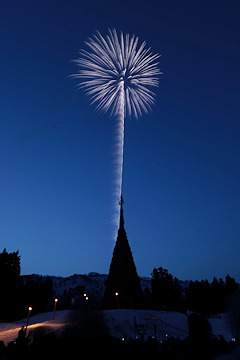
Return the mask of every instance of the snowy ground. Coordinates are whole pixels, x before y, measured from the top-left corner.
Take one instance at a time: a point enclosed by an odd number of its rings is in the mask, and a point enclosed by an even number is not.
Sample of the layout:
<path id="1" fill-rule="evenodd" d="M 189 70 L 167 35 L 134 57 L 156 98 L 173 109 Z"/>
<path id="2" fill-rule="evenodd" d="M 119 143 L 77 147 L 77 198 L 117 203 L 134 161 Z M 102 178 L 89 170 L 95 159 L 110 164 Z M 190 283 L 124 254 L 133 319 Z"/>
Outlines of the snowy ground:
<path id="1" fill-rule="evenodd" d="M 70 310 L 63 311 L 56 311 L 55 316 L 55 320 L 53 320 L 53 312 L 49 312 L 35 315 L 29 318 L 29 324 L 27 330 L 27 334 L 29 330 L 35 331 L 38 327 L 38 333 L 42 332 L 46 333 L 52 331 L 60 331 L 64 326 L 70 325 L 68 322 Z M 0 323 L 0 340 L 3 341 L 6 346 L 10 341 L 15 341 L 18 335 L 18 333 L 22 326 L 26 326 L 27 322 L 27 319 L 23 319 L 15 322 L 9 323 Z"/>
<path id="2" fill-rule="evenodd" d="M 134 338 L 141 335 L 146 339 L 150 336 L 154 336 L 156 332 L 157 339 L 161 340 L 168 336 L 178 338 L 186 338 L 188 334 L 187 316 L 183 314 L 174 312 L 153 311 L 149 310 L 129 310 L 108 310 L 102 311 L 103 322 L 105 326 L 109 331 L 110 335 L 120 338 L 125 335 L 128 337 Z"/>
<path id="3" fill-rule="evenodd" d="M 188 317 L 182 313 L 162 311 L 146 310 L 106 310 L 101 312 L 103 317 L 104 324 L 109 331 L 111 335 L 120 338 L 124 335 L 134 338 L 140 334 L 143 334 L 146 339 L 149 336 L 154 336 L 156 330 L 156 336 L 158 340 L 162 340 L 167 336 L 181 339 L 188 337 Z M 227 314 L 222 314 L 217 318 L 209 319 L 214 335 L 222 335 L 226 341 L 230 341 L 233 336 L 230 318 Z"/>
<path id="4" fill-rule="evenodd" d="M 168 336 L 182 339 L 188 336 L 187 316 L 183 314 L 175 312 L 168 312 L 145 310 L 106 310 L 94 312 L 94 315 L 89 312 L 85 321 L 91 321 L 91 316 L 98 317 L 99 328 L 99 332 L 107 330 L 109 335 L 119 338 L 125 336 L 134 338 L 142 334 L 146 340 L 148 336 L 156 336 L 158 340 L 162 340 Z M 49 312 L 40 314 L 30 317 L 29 321 L 28 330 L 33 330 L 34 334 L 39 334 L 54 331 L 59 334 L 63 329 L 72 325 L 72 320 L 77 312 L 74 310 L 67 310 L 63 311 L 56 311 L 55 320 L 53 320 L 53 312 Z M 6 345 L 11 341 L 15 341 L 18 335 L 18 332 L 22 326 L 26 326 L 27 318 L 19 321 L 11 323 L 4 323 L 0 324 L 0 338 Z M 223 335 L 226 340 L 230 341 L 233 336 L 232 332 L 230 319 L 226 314 L 222 314 L 220 318 L 209 319 L 213 330 L 213 335 Z"/>

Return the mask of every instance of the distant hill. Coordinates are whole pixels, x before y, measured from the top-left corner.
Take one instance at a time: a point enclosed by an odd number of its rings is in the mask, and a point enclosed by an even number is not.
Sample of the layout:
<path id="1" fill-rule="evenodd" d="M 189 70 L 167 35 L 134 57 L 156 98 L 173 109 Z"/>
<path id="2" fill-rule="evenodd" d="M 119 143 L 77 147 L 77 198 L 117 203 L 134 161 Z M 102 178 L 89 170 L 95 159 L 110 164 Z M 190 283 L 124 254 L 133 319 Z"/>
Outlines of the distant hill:
<path id="1" fill-rule="evenodd" d="M 53 289 L 54 297 L 61 299 L 66 298 L 68 293 L 70 298 L 72 296 L 75 300 L 75 304 L 79 303 L 83 298 L 83 292 L 86 293 L 89 299 L 89 305 L 93 308 L 99 308 L 103 297 L 105 287 L 105 283 L 107 279 L 108 275 L 104 274 L 100 274 L 95 272 L 92 272 L 87 275 L 75 274 L 71 276 L 67 277 L 49 276 L 44 276 L 35 274 L 29 275 L 23 275 L 22 277 L 25 283 L 31 280 L 37 281 L 41 279 L 44 281 L 46 278 L 50 278 L 53 283 Z M 140 277 L 140 281 L 143 291 L 144 291 L 147 286 L 151 290 L 151 278 L 144 277 Z"/>
<path id="2" fill-rule="evenodd" d="M 69 302 L 71 302 L 70 298 L 75 300 L 75 307 L 80 307 L 78 306 L 83 300 L 83 293 L 86 293 L 89 299 L 89 304 L 92 308 L 99 309 L 101 304 L 105 288 L 105 284 L 108 276 L 107 274 L 100 274 L 96 272 L 91 272 L 87 275 L 79 274 L 75 274 L 71 276 L 67 277 L 53 276 L 45 276 L 34 274 L 21 276 L 25 283 L 31 280 L 37 281 L 41 279 L 44 281 L 48 278 L 52 279 L 53 285 L 53 293 L 54 297 L 59 299 L 63 302 L 66 301 L 66 296 Z M 143 291 L 144 291 L 146 287 L 151 291 L 151 278 L 145 277 L 139 277 L 141 286 Z M 189 281 L 180 281 L 180 284 L 183 290 L 189 285 Z M 58 307 L 61 307 L 60 302 Z"/>

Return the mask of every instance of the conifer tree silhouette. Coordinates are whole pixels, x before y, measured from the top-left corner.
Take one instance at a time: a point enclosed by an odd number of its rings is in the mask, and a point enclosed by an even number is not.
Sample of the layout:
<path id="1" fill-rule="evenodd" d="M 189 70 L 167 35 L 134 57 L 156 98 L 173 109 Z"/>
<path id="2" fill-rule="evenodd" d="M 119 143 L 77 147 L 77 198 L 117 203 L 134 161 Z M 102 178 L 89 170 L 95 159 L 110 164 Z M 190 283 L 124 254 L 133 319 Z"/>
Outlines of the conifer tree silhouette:
<path id="1" fill-rule="evenodd" d="M 143 308 L 143 294 L 136 268 L 128 241 L 124 226 L 123 209 L 123 200 L 122 195 L 119 204 L 121 206 L 120 211 L 120 221 L 117 239 L 113 253 L 113 254 L 108 277 L 102 302 L 102 309 L 130 308 L 139 309 Z"/>

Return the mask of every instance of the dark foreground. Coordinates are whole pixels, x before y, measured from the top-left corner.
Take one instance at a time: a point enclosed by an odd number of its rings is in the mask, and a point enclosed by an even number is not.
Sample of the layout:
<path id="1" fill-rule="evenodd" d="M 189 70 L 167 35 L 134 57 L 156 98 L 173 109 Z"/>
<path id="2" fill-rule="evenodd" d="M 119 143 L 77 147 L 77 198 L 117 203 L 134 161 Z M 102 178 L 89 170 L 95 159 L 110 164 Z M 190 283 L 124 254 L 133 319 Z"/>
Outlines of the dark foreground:
<path id="1" fill-rule="evenodd" d="M 141 339 L 126 339 L 122 340 L 109 336 L 96 312 L 89 312 L 86 317 L 85 313 L 78 311 L 72 313 L 69 322 L 72 325 L 66 325 L 61 332 L 57 332 L 51 331 L 46 333 L 43 327 L 36 328 L 33 334 L 33 341 L 30 345 L 24 340 L 9 343 L 7 348 L 2 341 L 0 344 L 0 359 L 48 360 L 75 359 L 98 359 L 101 357 L 106 360 L 110 359 L 123 360 L 144 360 L 148 359 L 169 360 L 203 360 L 214 359 L 222 354 L 230 354 L 226 359 L 240 359 L 236 354 L 236 350 L 239 345 L 236 343 L 229 344 L 223 340 L 216 339 L 206 342 L 198 340 L 193 340 L 189 338 L 182 340 L 170 338 L 160 343 L 155 339 L 150 337 L 145 342 Z"/>

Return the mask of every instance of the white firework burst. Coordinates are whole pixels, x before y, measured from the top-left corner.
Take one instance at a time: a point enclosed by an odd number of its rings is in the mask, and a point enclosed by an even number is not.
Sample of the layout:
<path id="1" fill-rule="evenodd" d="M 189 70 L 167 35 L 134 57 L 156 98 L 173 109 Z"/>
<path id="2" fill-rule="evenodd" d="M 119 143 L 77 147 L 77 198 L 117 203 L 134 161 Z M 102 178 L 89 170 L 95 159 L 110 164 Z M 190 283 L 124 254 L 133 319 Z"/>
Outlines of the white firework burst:
<path id="1" fill-rule="evenodd" d="M 119 174 L 118 178 L 120 191 L 119 196 L 121 196 L 122 188 L 123 157 L 124 137 L 124 122 L 125 116 L 134 114 L 136 118 L 149 111 L 155 100 L 155 93 L 149 88 L 158 86 L 158 75 L 161 73 L 159 69 L 157 60 L 161 55 L 151 53 L 150 48 L 146 48 L 146 44 L 144 41 L 138 48 L 138 38 L 134 35 L 130 38 L 129 33 L 124 36 L 123 32 L 118 38 L 117 30 L 109 30 L 109 34 L 104 38 L 99 32 L 87 41 L 86 43 L 90 50 L 80 50 L 80 59 L 74 60 L 80 68 L 78 72 L 71 76 L 81 79 L 79 87 L 84 88 L 86 92 L 92 100 L 92 104 L 97 103 L 97 108 L 101 109 L 106 112 L 110 110 L 112 114 L 116 115 L 119 122 L 118 142 L 119 154 Z"/>
<path id="2" fill-rule="evenodd" d="M 112 113 L 118 114 L 122 106 L 129 116 L 133 113 L 136 117 L 141 116 L 143 111 L 148 112 L 155 101 L 154 94 L 149 88 L 158 86 L 158 76 L 160 72 L 156 61 L 161 55 L 151 53 L 150 48 L 146 49 L 146 44 L 144 41 L 138 49 L 138 38 L 134 35 L 130 38 L 129 33 L 124 37 L 123 33 L 118 37 L 116 30 L 114 28 L 105 39 L 99 32 L 86 42 L 91 51 L 80 50 L 81 57 L 74 61 L 80 66 L 80 70 L 72 76 L 82 79 L 79 86 L 85 89 L 87 93 L 91 98 L 93 103 L 98 102 L 97 108 L 101 108 L 105 111 L 111 109 Z"/>

